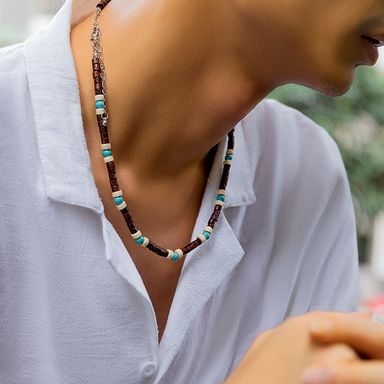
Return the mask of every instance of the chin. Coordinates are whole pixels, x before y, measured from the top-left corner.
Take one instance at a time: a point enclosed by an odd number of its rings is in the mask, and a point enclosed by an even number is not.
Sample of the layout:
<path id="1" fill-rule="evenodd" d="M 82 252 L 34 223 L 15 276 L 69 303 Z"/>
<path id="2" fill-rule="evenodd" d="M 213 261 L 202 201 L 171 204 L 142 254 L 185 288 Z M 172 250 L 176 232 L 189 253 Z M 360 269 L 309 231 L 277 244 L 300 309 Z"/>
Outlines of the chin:
<path id="1" fill-rule="evenodd" d="M 327 96 L 334 97 L 342 96 L 347 93 L 350 88 L 351 88 L 351 84 L 350 84 L 342 86 L 338 85 L 324 85 L 323 87 L 319 87 L 317 90 Z"/>
<path id="2" fill-rule="evenodd" d="M 305 84 L 305 85 L 322 93 L 327 96 L 334 97 L 341 96 L 348 92 L 351 87 L 353 83 L 354 77 L 354 67 L 348 71 L 344 70 L 342 73 L 338 72 L 333 72 L 327 76 L 322 76 L 321 80 L 311 82 L 310 84 Z"/>

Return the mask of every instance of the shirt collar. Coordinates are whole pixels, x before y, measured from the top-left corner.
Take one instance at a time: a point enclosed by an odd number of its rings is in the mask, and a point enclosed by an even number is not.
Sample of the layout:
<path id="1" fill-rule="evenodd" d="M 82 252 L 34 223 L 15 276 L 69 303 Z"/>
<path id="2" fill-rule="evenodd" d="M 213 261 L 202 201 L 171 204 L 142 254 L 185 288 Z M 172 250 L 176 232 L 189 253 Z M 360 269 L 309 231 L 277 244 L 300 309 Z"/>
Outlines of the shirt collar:
<path id="1" fill-rule="evenodd" d="M 91 12 L 72 0 L 67 0 L 45 29 L 26 39 L 25 46 L 26 68 L 41 161 L 46 192 L 51 199 L 88 208 L 100 213 L 103 209 L 94 180 L 83 127 L 80 98 L 77 76 L 70 41 L 70 31 L 74 24 L 79 22 Z M 241 122 L 236 126 L 234 157 L 226 195 L 226 207 L 240 206 L 250 204 L 256 201 L 254 190 L 254 173 L 249 151 Z M 227 140 L 223 140 L 218 147 L 208 181 L 213 186 L 218 185 Z"/>

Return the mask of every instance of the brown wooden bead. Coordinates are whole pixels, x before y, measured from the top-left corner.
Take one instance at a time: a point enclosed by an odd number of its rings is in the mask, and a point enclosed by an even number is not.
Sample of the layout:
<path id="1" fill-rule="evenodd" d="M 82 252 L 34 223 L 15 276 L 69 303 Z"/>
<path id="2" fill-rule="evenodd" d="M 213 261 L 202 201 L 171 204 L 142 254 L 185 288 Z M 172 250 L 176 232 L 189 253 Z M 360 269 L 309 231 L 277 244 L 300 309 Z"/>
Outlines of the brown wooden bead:
<path id="1" fill-rule="evenodd" d="M 116 187 L 118 185 L 118 181 L 117 181 L 115 168 L 109 168 L 108 171 L 109 174 L 108 174 L 111 187 L 111 189 Z M 119 190 L 118 188 L 117 190 Z"/>
<path id="2" fill-rule="evenodd" d="M 105 144 L 110 143 L 107 127 L 102 125 L 100 126 L 99 124 L 99 131 L 102 145 L 103 144 Z"/>
<path id="3" fill-rule="evenodd" d="M 138 230 L 135 226 L 133 222 L 132 218 L 129 211 L 127 207 L 120 211 L 122 214 L 125 220 L 129 230 L 131 234 L 134 234 L 139 231 Z"/>
<path id="4" fill-rule="evenodd" d="M 109 137 L 107 132 L 103 132 L 101 138 L 101 140 L 102 144 L 106 144 L 110 142 Z"/>
<path id="5" fill-rule="evenodd" d="M 107 167 L 110 180 L 114 179 L 116 176 L 116 172 L 115 168 L 114 161 L 110 161 L 112 162 L 107 162 L 106 165 Z"/>
<path id="6" fill-rule="evenodd" d="M 214 211 L 211 216 L 210 221 L 209 219 L 208 226 L 211 226 L 209 227 L 214 228 L 215 225 L 218 220 L 219 217 L 222 209 L 222 206 L 220 205 L 215 205 Z"/>
<path id="7" fill-rule="evenodd" d="M 100 8 L 102 11 L 107 4 L 108 6 L 108 3 L 112 0 L 102 0 L 97 4 L 97 8 Z"/>
<path id="8" fill-rule="evenodd" d="M 230 167 L 232 167 L 228 164 L 224 164 L 223 169 L 223 171 L 220 182 L 219 189 L 226 189 L 229 177 Z"/>
<path id="9" fill-rule="evenodd" d="M 100 125 L 99 126 L 99 132 L 102 138 L 103 137 L 105 137 L 103 136 L 108 135 L 108 132 L 107 127 L 102 124 Z"/>
<path id="10" fill-rule="evenodd" d="M 153 252 L 160 256 L 165 257 L 169 256 L 168 255 L 168 250 L 165 249 L 157 245 L 151 241 L 150 240 L 147 246 L 148 249 Z"/>
<path id="11" fill-rule="evenodd" d="M 116 192 L 120 190 L 120 188 L 117 180 L 116 177 L 112 177 L 114 178 L 110 179 L 110 184 L 112 192 Z"/>
<path id="12" fill-rule="evenodd" d="M 197 239 L 191 242 L 182 248 L 181 249 L 181 250 L 183 253 L 185 255 L 197 248 L 198 246 L 202 244 L 202 242 L 198 237 Z"/>
<path id="13" fill-rule="evenodd" d="M 96 82 L 95 87 L 96 94 L 101 94 L 104 92 L 102 92 L 103 90 L 102 83 L 97 83 Z"/>
<path id="14" fill-rule="evenodd" d="M 228 135 L 228 149 L 234 149 L 234 129 L 230 131 Z"/>

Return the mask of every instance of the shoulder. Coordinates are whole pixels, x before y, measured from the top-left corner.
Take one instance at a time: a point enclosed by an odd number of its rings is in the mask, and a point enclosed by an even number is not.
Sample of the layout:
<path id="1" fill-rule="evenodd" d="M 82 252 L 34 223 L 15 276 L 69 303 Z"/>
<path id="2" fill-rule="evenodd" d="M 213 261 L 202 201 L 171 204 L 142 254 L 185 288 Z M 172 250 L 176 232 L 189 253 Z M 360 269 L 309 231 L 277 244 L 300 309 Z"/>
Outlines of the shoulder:
<path id="1" fill-rule="evenodd" d="M 238 150 L 244 148 L 251 161 L 241 163 L 245 167 L 252 163 L 253 186 L 257 202 L 238 212 L 233 211 L 226 214 L 234 228 L 239 228 L 239 240 L 248 255 L 242 260 L 244 275 L 248 273 L 252 283 L 256 272 L 261 276 L 263 296 L 273 298 L 275 304 L 273 311 L 275 315 L 281 310 L 281 317 L 305 312 L 311 307 L 333 310 L 353 307 L 355 297 L 356 259 L 356 236 L 352 201 L 344 165 L 338 147 L 326 130 L 298 111 L 273 100 L 264 100 L 243 119 L 239 128 Z M 334 295 L 339 281 L 347 281 L 343 294 Z"/>
<path id="2" fill-rule="evenodd" d="M 245 135 L 250 136 L 254 136 L 256 132 L 259 140 L 261 138 L 266 142 L 283 153 L 295 150 L 300 153 L 304 154 L 309 152 L 309 150 L 316 150 L 315 152 L 320 153 L 325 150 L 328 154 L 332 156 L 331 160 L 337 160 L 333 157 L 339 158 L 339 150 L 337 144 L 325 129 L 299 111 L 272 99 L 265 99 L 252 110 L 242 122 L 245 129 Z"/>
<path id="3" fill-rule="evenodd" d="M 25 102 L 29 99 L 27 75 L 25 62 L 24 43 L 20 43 L 0 49 L 0 88 L 2 91 L 0 94 L 0 103 L 2 107 L 1 119 L 5 118 L 8 126 L 18 118 L 14 112 L 19 111 L 25 106 Z"/>
<path id="4" fill-rule="evenodd" d="M 0 49 L 0 89 L 4 90 L 0 94 L 0 103 L 2 106 L 3 111 L 8 111 L 7 107 L 10 107 L 13 103 L 21 105 L 23 97 L 25 96 L 25 92 L 20 93 L 20 89 L 26 91 L 27 87 L 27 80 L 24 49 L 24 43 L 20 43 Z"/>
<path id="5" fill-rule="evenodd" d="M 272 99 L 265 99 L 260 103 L 243 119 L 242 124 L 246 146 L 251 151 L 256 142 L 260 148 L 257 168 L 268 169 L 270 177 L 275 177 L 288 185 L 292 185 L 292 182 L 306 180 L 312 183 L 324 183 L 333 184 L 340 179 L 346 179 L 345 167 L 338 147 L 335 141 L 325 129 L 297 110 Z"/>
<path id="6" fill-rule="evenodd" d="M 0 49 L 0 75 L 2 79 L 12 73 L 16 73 L 21 70 L 25 69 L 24 52 L 24 43 L 15 44 L 10 46 L 4 47 Z"/>

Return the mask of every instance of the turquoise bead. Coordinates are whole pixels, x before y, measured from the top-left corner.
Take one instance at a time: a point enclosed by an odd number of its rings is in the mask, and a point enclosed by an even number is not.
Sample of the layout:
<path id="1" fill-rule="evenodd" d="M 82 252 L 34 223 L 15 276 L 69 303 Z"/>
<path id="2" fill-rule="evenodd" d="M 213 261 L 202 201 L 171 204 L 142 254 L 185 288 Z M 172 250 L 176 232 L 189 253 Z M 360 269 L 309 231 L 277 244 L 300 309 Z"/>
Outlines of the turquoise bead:
<path id="1" fill-rule="evenodd" d="M 142 235 L 141 237 L 135 240 L 136 243 L 140 245 L 144 244 L 145 239 L 144 238 Z"/>
<path id="2" fill-rule="evenodd" d="M 120 197 L 115 197 L 114 200 L 115 204 L 118 205 L 122 204 L 124 200 L 123 201 L 123 197 L 119 196 Z"/>
<path id="3" fill-rule="evenodd" d="M 108 149 L 107 150 L 103 150 L 103 157 L 105 157 L 105 158 L 110 156 L 112 155 L 112 151 Z"/>
<path id="4" fill-rule="evenodd" d="M 225 196 L 222 194 L 218 194 L 216 198 L 216 199 L 224 202 L 225 200 Z"/>
<path id="5" fill-rule="evenodd" d="M 203 231 L 203 235 L 206 239 L 206 240 L 210 239 L 211 235 L 211 233 L 207 231 Z"/>
<path id="6" fill-rule="evenodd" d="M 232 155 L 226 155 L 225 158 L 225 160 L 232 160 L 233 159 Z"/>
<path id="7" fill-rule="evenodd" d="M 179 258 L 179 256 L 175 251 L 172 256 L 172 260 L 171 258 L 172 261 L 177 261 Z"/>
<path id="8" fill-rule="evenodd" d="M 103 101 L 96 101 L 96 109 L 101 109 L 105 108 L 105 105 Z"/>

